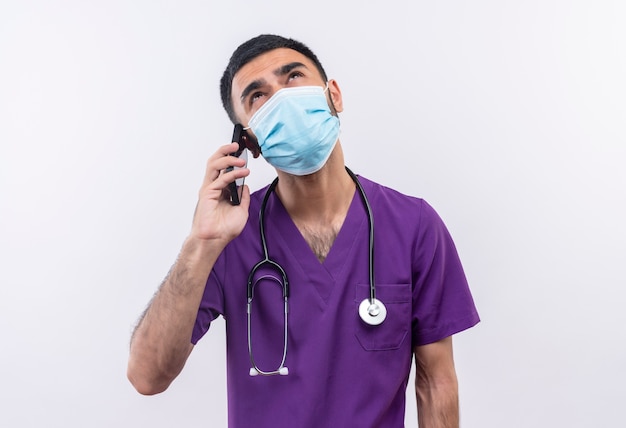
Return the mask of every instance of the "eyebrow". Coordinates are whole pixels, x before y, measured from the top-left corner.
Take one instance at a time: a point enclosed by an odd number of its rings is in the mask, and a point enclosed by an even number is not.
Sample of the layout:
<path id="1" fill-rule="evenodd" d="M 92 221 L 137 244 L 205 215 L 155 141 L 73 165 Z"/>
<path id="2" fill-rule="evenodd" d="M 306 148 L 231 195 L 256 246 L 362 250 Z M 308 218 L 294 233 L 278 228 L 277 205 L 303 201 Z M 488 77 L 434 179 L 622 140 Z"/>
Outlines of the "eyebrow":
<path id="1" fill-rule="evenodd" d="M 308 69 L 306 65 L 300 62 L 292 62 L 281 66 L 273 71 L 273 74 L 280 77 L 290 73 L 294 69 L 302 67 Z M 257 79 L 252 82 L 242 91 L 240 99 L 243 102 L 246 97 L 252 92 L 261 87 L 266 83 L 265 79 Z"/>

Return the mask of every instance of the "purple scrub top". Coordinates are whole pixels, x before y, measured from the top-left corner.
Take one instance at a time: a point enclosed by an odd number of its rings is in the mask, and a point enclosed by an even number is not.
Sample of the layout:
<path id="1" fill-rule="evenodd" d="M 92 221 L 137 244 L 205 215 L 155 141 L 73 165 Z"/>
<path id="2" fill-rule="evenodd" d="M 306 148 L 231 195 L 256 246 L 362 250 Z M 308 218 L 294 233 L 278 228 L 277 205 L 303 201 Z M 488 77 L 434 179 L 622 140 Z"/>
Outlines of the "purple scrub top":
<path id="1" fill-rule="evenodd" d="M 226 321 L 227 345 L 228 413 L 230 427 L 316 427 L 403 427 L 406 390 L 414 347 L 437 341 L 473 326 L 479 319 L 455 246 L 442 220 L 424 200 L 407 196 L 359 177 L 372 208 L 375 228 L 375 261 L 376 295 L 387 307 L 387 319 L 379 326 L 366 325 L 358 315 L 358 304 L 369 295 L 368 217 L 362 200 L 356 191 L 344 223 L 325 261 L 321 264 L 298 230 L 275 193 L 270 196 L 265 212 L 265 231 L 270 258 L 279 263 L 287 273 L 290 290 L 288 327 L 287 376 L 251 377 L 247 335 L 247 281 L 250 270 L 263 256 L 259 230 L 259 210 L 266 188 L 252 194 L 249 219 L 242 233 L 225 248 L 208 279 L 192 336 L 194 345 L 206 333 L 212 320 L 221 314 Z M 275 370 L 281 362 L 283 348 L 284 316 L 282 289 L 273 278 L 279 276 L 278 272 L 265 269 L 257 275 L 252 311 L 252 344 L 255 361 L 261 370 Z"/>

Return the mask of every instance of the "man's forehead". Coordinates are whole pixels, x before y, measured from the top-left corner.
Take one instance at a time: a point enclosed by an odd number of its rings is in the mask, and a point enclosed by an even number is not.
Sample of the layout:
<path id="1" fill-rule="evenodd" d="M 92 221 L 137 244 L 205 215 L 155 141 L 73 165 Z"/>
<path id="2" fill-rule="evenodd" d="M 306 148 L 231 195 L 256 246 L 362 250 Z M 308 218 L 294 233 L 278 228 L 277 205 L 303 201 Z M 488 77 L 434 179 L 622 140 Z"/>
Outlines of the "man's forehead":
<path id="1" fill-rule="evenodd" d="M 282 66 L 295 62 L 300 62 L 307 68 L 315 70 L 316 68 L 312 61 L 307 57 L 299 52 L 289 48 L 278 48 L 266 52 L 256 57 L 244 65 L 237 71 L 233 77 L 232 85 L 232 89 L 244 87 L 251 82 L 260 78 L 267 74 L 278 72 Z"/>

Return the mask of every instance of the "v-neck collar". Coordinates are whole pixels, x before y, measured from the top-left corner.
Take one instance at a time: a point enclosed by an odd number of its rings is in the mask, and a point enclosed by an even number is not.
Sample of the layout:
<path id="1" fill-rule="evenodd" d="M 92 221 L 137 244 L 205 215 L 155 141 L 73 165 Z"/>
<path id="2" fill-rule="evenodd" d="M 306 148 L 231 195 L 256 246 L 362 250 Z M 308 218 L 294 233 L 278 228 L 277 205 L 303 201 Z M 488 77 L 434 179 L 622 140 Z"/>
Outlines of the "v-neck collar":
<path id="1" fill-rule="evenodd" d="M 355 190 L 352 200 L 343 223 L 331 248 L 324 262 L 320 262 L 291 218 L 275 192 L 270 196 L 265 211 L 266 231 L 268 243 L 268 250 L 271 258 L 280 256 L 285 260 L 275 260 L 285 268 L 289 276 L 289 270 L 298 269 L 301 277 L 305 279 L 315 287 L 323 301 L 327 302 L 332 292 L 336 282 L 341 282 L 346 265 L 350 263 L 357 239 L 367 233 L 367 215 L 358 190 Z M 271 240 L 280 247 L 280 255 L 277 249 L 271 249 L 272 245 Z M 297 284 L 292 284 L 292 293 L 296 291 Z"/>

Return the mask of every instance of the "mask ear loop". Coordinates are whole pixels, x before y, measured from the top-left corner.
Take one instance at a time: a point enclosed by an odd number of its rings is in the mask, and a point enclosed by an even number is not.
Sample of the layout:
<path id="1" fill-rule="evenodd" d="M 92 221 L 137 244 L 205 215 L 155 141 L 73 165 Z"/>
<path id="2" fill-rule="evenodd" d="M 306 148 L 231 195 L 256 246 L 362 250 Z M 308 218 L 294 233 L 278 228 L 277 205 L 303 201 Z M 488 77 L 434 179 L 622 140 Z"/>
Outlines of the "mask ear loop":
<path id="1" fill-rule="evenodd" d="M 331 114 L 335 116 L 340 122 L 339 114 L 336 108 L 332 99 L 332 97 L 329 90 L 329 81 L 327 81 L 324 89 L 324 93 L 328 91 L 328 97 L 332 109 Z"/>

